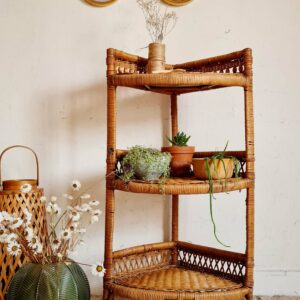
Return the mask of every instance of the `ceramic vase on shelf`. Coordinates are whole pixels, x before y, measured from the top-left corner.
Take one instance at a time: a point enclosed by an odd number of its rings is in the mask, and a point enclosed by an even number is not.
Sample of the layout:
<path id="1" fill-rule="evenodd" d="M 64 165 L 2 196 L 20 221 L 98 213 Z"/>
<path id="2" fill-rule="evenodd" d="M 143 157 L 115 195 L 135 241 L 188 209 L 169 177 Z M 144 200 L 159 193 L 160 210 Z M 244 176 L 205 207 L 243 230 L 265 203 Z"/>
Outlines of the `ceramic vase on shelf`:
<path id="1" fill-rule="evenodd" d="M 148 58 L 147 73 L 160 73 L 160 72 L 165 70 L 165 44 L 156 42 L 154 43 L 149 44 L 148 49 L 149 47 Z"/>

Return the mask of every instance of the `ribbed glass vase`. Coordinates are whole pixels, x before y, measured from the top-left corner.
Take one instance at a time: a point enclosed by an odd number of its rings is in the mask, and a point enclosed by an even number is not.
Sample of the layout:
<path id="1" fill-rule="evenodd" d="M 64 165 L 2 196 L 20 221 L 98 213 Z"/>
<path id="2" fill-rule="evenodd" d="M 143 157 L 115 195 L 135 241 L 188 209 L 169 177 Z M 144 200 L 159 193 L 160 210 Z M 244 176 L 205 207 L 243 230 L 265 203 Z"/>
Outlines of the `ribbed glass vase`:
<path id="1" fill-rule="evenodd" d="M 68 263 L 68 264 L 61 262 L 62 263 L 42 264 L 29 263 L 20 268 L 13 277 L 10 283 L 7 294 L 7 300 L 29 300 L 33 299 L 38 300 L 90 300 L 90 289 L 88 280 L 82 268 L 77 263 Z"/>

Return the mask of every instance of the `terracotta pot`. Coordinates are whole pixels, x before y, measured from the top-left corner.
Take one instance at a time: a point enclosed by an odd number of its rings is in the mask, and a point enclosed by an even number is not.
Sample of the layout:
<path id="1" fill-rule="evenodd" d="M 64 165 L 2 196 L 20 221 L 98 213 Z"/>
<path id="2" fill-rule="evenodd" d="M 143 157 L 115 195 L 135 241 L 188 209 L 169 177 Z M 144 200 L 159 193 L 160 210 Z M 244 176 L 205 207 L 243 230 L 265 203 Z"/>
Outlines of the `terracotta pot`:
<path id="1" fill-rule="evenodd" d="M 224 165 L 220 159 L 215 159 L 215 164 L 214 164 L 212 159 L 208 159 L 208 163 L 212 179 L 224 179 L 231 178 L 233 174 L 233 169 L 234 167 L 233 160 L 229 158 L 225 158 L 223 159 Z M 193 164 L 193 169 L 195 177 L 196 177 L 203 180 L 207 180 L 209 179 L 206 168 L 205 159 L 206 158 L 194 158 L 192 162 Z"/>
<path id="2" fill-rule="evenodd" d="M 170 165 L 171 171 L 171 175 L 175 177 L 183 177 L 190 176 L 191 174 L 191 167 L 194 151 L 195 153 L 195 147 L 191 146 L 182 147 L 176 146 L 172 146 L 170 147 L 162 147 L 162 151 L 165 152 L 169 152 L 172 156 L 171 162 Z"/>

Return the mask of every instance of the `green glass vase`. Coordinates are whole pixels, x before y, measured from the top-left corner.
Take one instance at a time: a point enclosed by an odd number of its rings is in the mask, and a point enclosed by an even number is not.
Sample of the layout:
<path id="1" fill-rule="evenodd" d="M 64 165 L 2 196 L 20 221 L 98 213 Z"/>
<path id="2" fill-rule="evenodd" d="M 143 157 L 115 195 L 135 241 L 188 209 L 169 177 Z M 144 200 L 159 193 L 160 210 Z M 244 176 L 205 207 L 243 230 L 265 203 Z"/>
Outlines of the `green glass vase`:
<path id="1" fill-rule="evenodd" d="M 45 264 L 41 264 L 29 263 L 20 268 L 13 277 L 9 285 L 7 295 L 7 300 L 90 300 L 90 289 L 88 280 L 82 268 L 77 263 L 67 263 L 59 262 L 61 263 Z"/>

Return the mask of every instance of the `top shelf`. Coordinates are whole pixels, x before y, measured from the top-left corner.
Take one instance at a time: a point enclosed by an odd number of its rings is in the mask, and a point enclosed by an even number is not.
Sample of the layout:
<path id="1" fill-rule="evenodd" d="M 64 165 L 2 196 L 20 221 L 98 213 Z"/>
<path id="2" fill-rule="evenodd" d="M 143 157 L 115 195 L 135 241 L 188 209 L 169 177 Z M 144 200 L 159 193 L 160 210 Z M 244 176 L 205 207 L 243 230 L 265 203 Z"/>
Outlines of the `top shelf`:
<path id="1" fill-rule="evenodd" d="M 252 51 L 248 48 L 243 50 L 219 56 L 174 65 L 166 64 L 166 70 L 173 70 L 167 73 L 148 74 L 146 71 L 148 59 L 126 53 L 125 52 L 110 48 L 107 52 L 107 74 L 108 84 L 114 86 L 122 86 L 145 90 L 165 94 L 180 94 L 232 86 L 245 87 L 252 85 Z"/>

